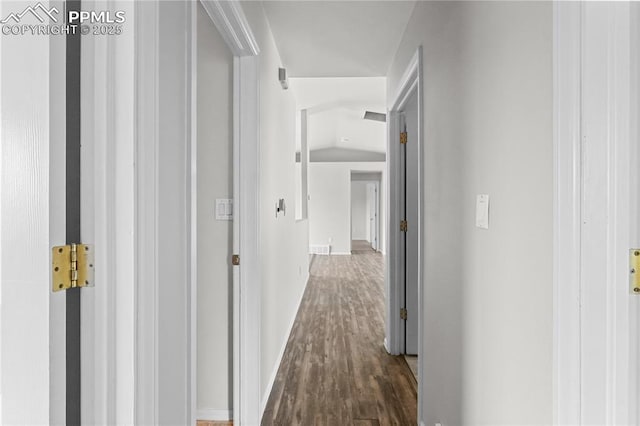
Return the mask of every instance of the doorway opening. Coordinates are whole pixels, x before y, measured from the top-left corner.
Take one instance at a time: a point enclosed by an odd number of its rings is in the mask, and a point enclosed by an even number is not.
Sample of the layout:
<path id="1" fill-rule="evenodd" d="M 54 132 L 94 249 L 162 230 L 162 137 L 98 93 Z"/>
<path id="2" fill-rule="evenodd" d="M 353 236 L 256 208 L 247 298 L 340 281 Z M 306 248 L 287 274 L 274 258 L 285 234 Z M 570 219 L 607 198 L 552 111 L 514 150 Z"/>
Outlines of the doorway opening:
<path id="1" fill-rule="evenodd" d="M 351 220 L 351 253 L 365 251 L 382 252 L 382 244 L 380 236 L 381 232 L 381 210 L 384 206 L 384 201 L 381 193 L 382 173 L 373 171 L 369 172 L 365 171 L 351 171 L 351 210 L 350 214 Z"/>

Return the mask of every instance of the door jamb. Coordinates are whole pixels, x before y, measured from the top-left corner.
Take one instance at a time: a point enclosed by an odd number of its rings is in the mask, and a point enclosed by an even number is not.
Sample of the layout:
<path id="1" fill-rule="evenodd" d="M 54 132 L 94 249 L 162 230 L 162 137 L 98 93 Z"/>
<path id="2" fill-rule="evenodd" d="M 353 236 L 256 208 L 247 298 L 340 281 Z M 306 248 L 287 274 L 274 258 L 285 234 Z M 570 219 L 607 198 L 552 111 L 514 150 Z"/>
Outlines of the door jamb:
<path id="1" fill-rule="evenodd" d="M 418 204 L 418 260 L 419 329 L 418 358 L 422 358 L 424 352 L 422 335 L 423 311 L 423 262 L 424 248 L 423 235 L 424 231 L 423 156 L 424 149 L 423 138 L 423 69 L 422 46 L 419 46 L 407 67 L 400 82 L 399 88 L 393 100 L 387 116 L 389 117 L 387 150 L 388 154 L 387 171 L 389 186 L 387 193 L 387 219 L 386 236 L 387 246 L 386 291 L 387 317 L 385 347 L 390 354 L 397 355 L 402 353 L 402 344 L 400 310 L 403 299 L 403 290 L 401 283 L 400 244 L 401 236 L 399 226 L 400 199 L 399 195 L 400 181 L 400 142 L 399 138 L 400 126 L 400 112 L 404 107 L 412 94 L 417 94 L 418 134 L 417 139 L 419 155 L 418 164 L 419 175 L 418 184 L 419 197 Z M 423 373 L 422 362 L 418 362 L 418 422 L 421 422 L 423 415 L 419 397 L 424 394 L 422 381 Z"/>

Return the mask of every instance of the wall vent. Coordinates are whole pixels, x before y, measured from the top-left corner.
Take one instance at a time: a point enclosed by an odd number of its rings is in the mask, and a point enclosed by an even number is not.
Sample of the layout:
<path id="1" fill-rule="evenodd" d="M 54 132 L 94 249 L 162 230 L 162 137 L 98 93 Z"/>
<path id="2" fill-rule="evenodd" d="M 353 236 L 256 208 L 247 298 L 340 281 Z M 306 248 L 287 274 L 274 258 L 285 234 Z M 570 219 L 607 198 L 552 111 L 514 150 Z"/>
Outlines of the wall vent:
<path id="1" fill-rule="evenodd" d="M 310 245 L 310 254 L 326 255 L 330 255 L 331 250 L 331 246 L 329 245 Z"/>
<path id="2" fill-rule="evenodd" d="M 365 113 L 363 117 L 363 119 L 368 120 L 378 121 L 382 122 L 386 122 L 386 114 L 369 111 L 365 111 Z"/>

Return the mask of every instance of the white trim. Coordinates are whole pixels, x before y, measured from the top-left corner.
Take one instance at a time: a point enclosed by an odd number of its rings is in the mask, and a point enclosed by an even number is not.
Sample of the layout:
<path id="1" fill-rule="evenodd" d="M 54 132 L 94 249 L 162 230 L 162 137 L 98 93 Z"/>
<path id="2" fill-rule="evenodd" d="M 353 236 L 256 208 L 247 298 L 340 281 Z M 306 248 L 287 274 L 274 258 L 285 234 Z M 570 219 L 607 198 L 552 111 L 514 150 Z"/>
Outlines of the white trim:
<path id="1" fill-rule="evenodd" d="M 203 409 L 198 409 L 195 416 L 197 420 L 206 421 L 229 421 L 233 419 L 233 413 L 231 410 L 227 410 L 211 409 L 205 408 Z"/>
<path id="2" fill-rule="evenodd" d="M 259 221 L 260 184 L 259 161 L 260 157 L 259 136 L 259 63 L 258 59 L 259 47 L 238 0 L 228 1 L 200 0 L 218 30 L 234 55 L 233 122 L 233 187 L 234 209 L 233 234 L 233 252 L 240 255 L 240 266 L 234 267 L 233 280 L 233 386 L 234 390 L 233 401 L 234 425 L 257 425 L 261 416 L 260 375 L 260 347 L 261 291 Z"/>
<path id="3" fill-rule="evenodd" d="M 631 23 L 628 3 L 555 3 L 554 8 L 554 346 L 553 370 L 554 390 L 554 424 L 637 424 L 638 401 L 637 357 L 633 354 L 638 342 L 637 324 L 631 325 L 638 314 L 638 300 L 628 289 L 628 249 L 634 244 L 630 229 L 634 221 L 631 191 L 637 191 L 637 181 L 632 181 L 633 148 L 630 138 L 631 48 Z"/>
<path id="4" fill-rule="evenodd" d="M 239 389 L 239 400 L 234 400 L 235 425 L 257 425 L 260 417 L 260 388 L 261 338 L 260 333 L 261 305 L 260 231 L 259 226 L 260 196 L 259 192 L 260 184 L 259 161 L 260 157 L 259 136 L 259 104 L 258 91 L 259 75 L 258 58 L 255 56 L 235 57 L 240 92 L 238 98 L 233 98 L 240 108 L 237 138 L 234 137 L 234 163 L 237 157 L 239 178 L 234 183 L 234 214 L 238 214 L 238 250 L 234 253 L 241 253 L 240 267 L 234 268 L 239 280 L 234 299 L 234 319 L 238 326 L 238 346 L 234 348 L 234 368 L 238 369 L 238 382 L 234 384 L 234 389 Z M 240 405 L 236 411 L 236 402 Z"/>
<path id="5" fill-rule="evenodd" d="M 630 246 L 630 219 L 631 209 L 629 117 L 630 97 L 630 22 L 629 3 L 587 3 L 582 7 L 583 30 L 582 87 L 583 175 L 581 295 L 581 338 L 582 342 L 581 365 L 581 423 L 629 424 L 630 407 L 637 402 L 637 395 L 631 394 L 630 364 L 638 361 L 629 359 L 631 338 L 630 315 L 637 298 L 630 294 L 628 283 L 628 250 Z"/>
<path id="6" fill-rule="evenodd" d="M 188 160 L 190 164 L 188 177 L 190 208 L 190 242 L 188 258 L 190 262 L 189 267 L 190 282 L 189 307 L 190 318 L 189 349 L 190 358 L 189 362 L 190 378 L 189 399 L 191 404 L 190 411 L 191 415 L 190 422 L 195 426 L 197 419 L 197 383 L 198 379 L 197 368 L 198 329 L 197 325 L 198 275 L 198 254 L 197 250 L 198 244 L 198 184 L 197 180 L 198 126 L 197 102 L 198 98 L 198 2 L 190 2 L 190 25 L 189 42 L 190 47 L 188 73 L 190 86 L 189 95 L 189 114 L 190 119 L 189 132 L 189 153 Z"/>
<path id="7" fill-rule="evenodd" d="M 260 408 L 260 421 L 262 421 L 262 417 L 266 408 L 272 389 L 288 343 L 292 329 L 294 324 L 309 281 L 310 275 L 307 273 L 304 286 L 303 287 L 296 304 L 296 308 L 289 322 L 285 339 L 284 339 L 277 357 L 277 361 L 275 362 L 273 371 L 270 375 L 264 394 L 263 392 Z"/>
<path id="8" fill-rule="evenodd" d="M 401 302 L 403 298 L 404 286 L 400 284 L 400 244 L 399 218 L 400 204 L 399 187 L 400 183 L 399 170 L 399 152 L 400 112 L 405 106 L 408 99 L 415 93 L 417 97 L 418 133 L 417 141 L 419 145 L 418 166 L 419 173 L 418 184 L 418 220 L 418 299 L 419 309 L 418 358 L 422 359 L 424 352 L 423 332 L 424 288 L 423 278 L 424 250 L 422 236 L 424 232 L 424 202 L 423 185 L 424 181 L 423 160 L 424 151 L 423 136 L 423 70 L 422 47 L 419 46 L 406 69 L 387 115 L 389 119 L 387 154 L 388 152 L 387 173 L 389 184 L 387 190 L 387 224 L 386 231 L 387 257 L 386 296 L 387 310 L 386 337 L 385 341 L 392 355 L 402 354 L 403 333 L 403 325 L 400 319 Z M 420 398 L 423 394 L 423 362 L 418 364 L 418 422 L 424 417 Z"/>
<path id="9" fill-rule="evenodd" d="M 580 287 L 581 167 L 581 25 L 582 2 L 554 2 L 553 66 L 554 90 L 554 241 L 554 327 L 553 376 L 554 424 L 580 424 L 580 395 Z"/>
<path id="10" fill-rule="evenodd" d="M 238 1 L 200 0 L 204 8 L 221 34 L 234 56 L 238 57 L 245 56 L 255 56 L 259 54 L 259 48 L 251 29 Z"/>
<path id="11" fill-rule="evenodd" d="M 136 240 L 132 231 L 135 227 L 135 169 L 131 159 L 135 157 L 135 91 L 136 75 L 132 72 L 135 62 L 135 38 L 132 30 L 123 32 L 122 37 L 86 40 L 82 47 L 82 127 L 82 242 L 96 245 L 95 256 L 95 287 L 82 290 L 81 296 L 82 424 L 134 424 L 136 376 L 135 378 L 136 288 L 131 286 L 136 277 L 136 265 L 133 260 Z M 124 11 L 130 19 L 136 18 L 132 2 L 111 1 L 110 6 Z"/>

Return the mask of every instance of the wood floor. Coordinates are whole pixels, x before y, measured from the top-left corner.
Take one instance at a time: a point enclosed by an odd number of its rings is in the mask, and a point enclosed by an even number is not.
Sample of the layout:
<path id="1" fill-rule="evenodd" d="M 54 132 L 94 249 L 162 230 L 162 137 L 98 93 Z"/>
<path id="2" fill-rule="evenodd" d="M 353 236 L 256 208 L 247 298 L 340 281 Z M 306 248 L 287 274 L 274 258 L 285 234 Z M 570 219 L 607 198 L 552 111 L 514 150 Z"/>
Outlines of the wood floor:
<path id="1" fill-rule="evenodd" d="M 350 256 L 315 256 L 310 279 L 263 417 L 262 426 L 317 425 L 337 426 L 348 425 L 398 425 L 407 426 L 416 424 L 416 381 L 402 356 L 396 357 L 388 355 L 383 347 L 384 327 L 383 260 L 381 255 L 370 250 L 359 250 Z"/>
<path id="2" fill-rule="evenodd" d="M 374 251 L 371 245 L 372 244 L 365 240 L 352 240 L 352 247 L 351 251 L 352 253 L 365 254 L 369 252 L 374 252 Z"/>

